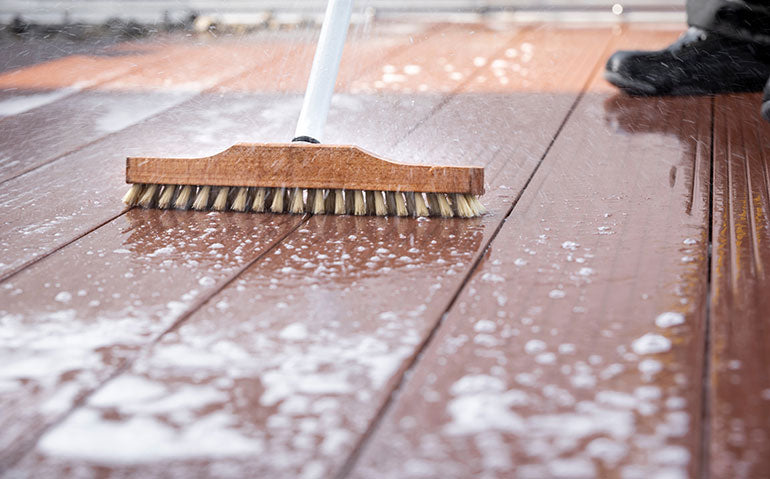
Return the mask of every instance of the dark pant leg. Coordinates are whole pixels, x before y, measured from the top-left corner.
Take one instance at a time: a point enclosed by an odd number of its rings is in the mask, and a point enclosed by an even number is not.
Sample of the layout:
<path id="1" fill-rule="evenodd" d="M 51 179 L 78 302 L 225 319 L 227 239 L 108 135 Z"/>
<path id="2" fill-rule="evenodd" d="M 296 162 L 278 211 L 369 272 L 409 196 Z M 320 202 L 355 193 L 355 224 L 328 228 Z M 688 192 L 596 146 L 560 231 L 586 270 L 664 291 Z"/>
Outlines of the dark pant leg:
<path id="1" fill-rule="evenodd" d="M 688 24 L 731 37 L 738 37 L 763 43 L 770 44 L 770 0 L 761 1 L 753 0 L 687 0 Z"/>

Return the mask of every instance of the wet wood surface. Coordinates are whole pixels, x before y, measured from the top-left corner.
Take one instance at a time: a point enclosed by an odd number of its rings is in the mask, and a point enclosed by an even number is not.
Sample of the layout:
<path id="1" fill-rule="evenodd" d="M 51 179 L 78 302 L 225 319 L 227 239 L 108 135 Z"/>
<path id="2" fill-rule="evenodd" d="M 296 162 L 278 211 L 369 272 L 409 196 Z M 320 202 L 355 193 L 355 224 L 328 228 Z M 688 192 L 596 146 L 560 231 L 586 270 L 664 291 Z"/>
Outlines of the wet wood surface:
<path id="1" fill-rule="evenodd" d="M 710 474 L 713 479 L 766 477 L 770 472 L 770 357 L 767 346 L 770 342 L 770 301 L 768 297 L 770 260 L 768 211 L 770 206 L 770 126 L 754 114 L 760 99 L 758 95 L 741 95 L 717 99 L 715 104 L 712 287 L 710 329 L 709 424 L 711 431 L 709 447 L 711 457 Z"/>
<path id="2" fill-rule="evenodd" d="M 383 156 L 418 164 L 485 165 L 487 215 L 471 220 L 217 213 L 123 209 L 125 156 L 206 156 L 242 141 L 286 141 L 292 132 L 312 54 L 312 36 L 298 34 L 257 54 L 259 44 L 213 43 L 180 52 L 182 68 L 164 73 L 137 65 L 119 78 L 106 77 L 92 86 L 1 120 L 27 126 L 44 146 L 39 154 L 19 157 L 0 197 L 0 467 L 8 477 L 619 477 L 741 477 L 763 477 L 768 403 L 762 287 L 767 186 L 763 150 L 767 127 L 755 120 L 757 97 L 637 99 L 621 96 L 600 79 L 602 64 L 614 48 L 664 46 L 676 38 L 677 30 L 560 28 L 554 26 L 384 25 L 348 44 L 325 142 L 357 145 Z M 126 109 L 133 97 L 140 105 L 135 118 L 107 133 L 97 133 L 100 103 Z M 79 105 L 92 113 L 71 126 L 61 117 Z M 50 138 L 36 129 L 47 111 L 54 125 Z M 205 64 L 211 59 L 222 66 L 207 81 Z M 86 132 L 81 140 L 56 140 L 80 128 Z M 233 64 L 233 58 L 264 54 L 261 59 Z M 714 128 L 714 180 L 712 196 L 712 117 Z M 715 259 L 708 263 L 712 227 Z M 152 61 L 171 66 L 170 55 Z M 181 101 L 154 101 L 180 94 Z M 53 90 L 79 80 L 64 79 Z"/>
<path id="3" fill-rule="evenodd" d="M 707 287 L 710 156 L 710 103 L 708 99 L 632 99 L 620 96 L 598 78 L 576 108 L 523 195 L 455 303 L 418 365 L 363 451 L 351 477 L 475 477 L 615 477 L 698 476 L 702 431 L 700 423 Z M 624 46 L 643 38 L 665 45 L 672 37 L 631 33 L 613 45 Z"/>
<path id="4" fill-rule="evenodd" d="M 69 85 L 80 90 L 51 103 L 7 118 L 2 122 L 3 134 L 0 138 L 0 182 L 7 180 L 61 158 L 98 140 L 181 104 L 208 88 L 253 69 L 263 69 L 296 50 L 296 44 L 287 41 L 283 44 L 274 43 L 264 50 L 265 45 L 257 44 L 250 48 L 239 46 L 201 46 L 197 48 L 168 45 L 160 48 L 147 58 L 133 57 L 134 69 L 110 80 L 81 87 L 71 77 L 70 70 L 54 64 L 49 71 L 36 72 L 48 81 L 29 82 L 38 90 L 45 85 Z M 25 76 L 8 74 L 7 82 L 21 85 L 28 80 Z M 30 98 L 14 90 L 15 95 L 6 102 L 31 102 Z M 68 88 L 38 94 L 55 98 Z"/>
<path id="5" fill-rule="evenodd" d="M 453 53 L 442 38 L 416 46 L 415 54 L 390 60 L 400 71 L 422 53 L 443 53 L 463 68 L 494 44 L 492 52 L 501 54 L 530 40 L 550 38 L 554 42 L 548 49 L 572 60 L 577 68 L 555 71 L 549 54 L 527 60 L 562 79 L 567 93 L 550 94 L 512 110 L 501 102 L 476 125 L 491 139 L 499 135 L 502 127 L 521 127 L 520 138 L 527 148 L 521 148 L 517 141 L 488 148 L 487 142 L 473 142 L 461 149 L 438 148 L 443 141 L 434 137 L 441 122 L 429 122 L 404 138 L 413 124 L 403 123 L 389 131 L 390 148 L 420 152 L 426 147 L 436 149 L 442 161 L 453 163 L 471 155 L 483 164 L 511 153 L 520 167 L 511 169 L 511 175 L 498 175 L 493 187 L 505 193 L 487 203 L 496 213 L 465 227 L 462 222 L 437 223 L 376 218 L 313 217 L 270 255 L 209 301 L 209 305 L 184 322 L 177 332 L 165 336 L 145 359 L 155 365 L 165 349 L 188 350 L 200 335 L 212 334 L 212 325 L 254 366 L 231 377 L 249 388 L 258 387 L 253 395 L 232 390 L 226 394 L 245 394 L 241 411 L 229 411 L 228 401 L 209 403 L 205 417 L 225 419 L 228 424 L 242 424 L 233 430 L 254 446 L 260 442 L 270 454 L 255 458 L 242 457 L 169 462 L 181 474 L 203 466 L 213 471 L 227 464 L 234 471 L 259 471 L 265 475 L 291 477 L 305 470 L 331 474 L 343 468 L 346 454 L 353 450 L 419 347 L 450 303 L 458 287 L 512 202 L 509 190 L 519 191 L 532 171 L 598 62 L 610 32 L 561 33 L 546 31 L 499 36 L 488 32 L 475 46 Z M 461 92 L 434 115 L 454 125 L 463 125 L 462 112 L 486 103 L 478 92 Z M 139 382 L 160 383 L 185 372 L 176 367 L 143 369 L 141 360 L 130 373 L 115 379 L 117 387 L 139 374 Z M 63 467 L 57 454 L 41 448 L 19 467 L 26 470 L 34 466 L 38 472 Z M 359 108 L 331 119 L 330 131 L 348 132 L 369 109 Z M 296 401 L 334 404 L 345 414 L 322 410 L 286 415 L 286 408 Z M 267 347 L 276 341 L 291 340 L 294 334 L 300 342 L 285 352 Z M 153 468 L 136 465 L 126 469 L 115 467 L 114 473 L 150 474 Z M 325 422 L 326 427 L 304 433 L 305 438 L 293 439 L 308 424 Z M 444 99 L 440 96 L 430 96 L 431 105 L 422 106 L 429 112 Z M 545 106 L 547 112 L 535 126 L 529 119 Z M 211 378 L 224 377 L 219 365 L 211 364 Z M 263 339 L 243 334 L 243 328 L 256 328 Z M 287 372 L 285 364 L 307 364 L 295 373 Z M 490 65 L 478 72 L 476 76 L 493 76 Z M 398 306 L 392 303 L 393 294 L 405 297 Z M 366 317 L 377 318 L 389 325 L 372 324 Z M 308 318 L 308 325 L 296 324 L 296 317 Z M 514 77 L 510 90 L 515 93 L 519 80 Z M 164 421 L 165 412 L 148 419 Z M 307 444 L 328 444 L 319 450 Z M 446 80 L 456 83 L 442 67 Z M 286 456 L 279 462 L 266 458 Z M 264 430 L 265 434 L 254 436 L 253 431 Z M 174 426 L 186 430 L 184 422 Z"/>

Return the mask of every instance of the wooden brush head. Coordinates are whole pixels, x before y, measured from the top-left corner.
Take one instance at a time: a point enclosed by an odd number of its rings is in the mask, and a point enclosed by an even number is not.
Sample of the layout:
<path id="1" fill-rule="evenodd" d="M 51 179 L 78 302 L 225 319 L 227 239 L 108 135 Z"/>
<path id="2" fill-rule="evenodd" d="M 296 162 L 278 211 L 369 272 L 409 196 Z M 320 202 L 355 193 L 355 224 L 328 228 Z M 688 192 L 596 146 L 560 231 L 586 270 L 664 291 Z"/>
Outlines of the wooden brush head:
<path id="1" fill-rule="evenodd" d="M 479 195 L 484 194 L 484 171 L 482 167 L 464 166 L 434 166 L 402 164 L 380 158 L 355 146 L 297 143 L 239 143 L 218 154 L 203 158 L 156 158 L 128 157 L 126 165 L 126 183 L 188 185 L 313 188 L 440 193 L 457 193 Z"/>

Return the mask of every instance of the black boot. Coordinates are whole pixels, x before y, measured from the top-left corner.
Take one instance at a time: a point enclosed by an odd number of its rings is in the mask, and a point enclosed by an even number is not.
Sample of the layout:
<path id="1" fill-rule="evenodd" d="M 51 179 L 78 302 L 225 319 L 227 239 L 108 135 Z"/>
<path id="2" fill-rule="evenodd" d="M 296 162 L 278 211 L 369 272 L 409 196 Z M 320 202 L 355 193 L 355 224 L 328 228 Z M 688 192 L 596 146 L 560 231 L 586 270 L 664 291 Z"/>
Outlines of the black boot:
<path id="1" fill-rule="evenodd" d="M 770 77 L 764 87 L 762 104 L 761 108 L 761 112 L 764 119 L 770 122 Z"/>
<path id="2" fill-rule="evenodd" d="M 665 49 L 657 51 L 619 51 L 612 55 L 606 64 L 605 79 L 632 95 L 696 95 L 735 92 L 760 91 L 770 75 L 770 48 L 760 44 L 707 32 L 696 27 L 690 27 L 676 42 Z"/>

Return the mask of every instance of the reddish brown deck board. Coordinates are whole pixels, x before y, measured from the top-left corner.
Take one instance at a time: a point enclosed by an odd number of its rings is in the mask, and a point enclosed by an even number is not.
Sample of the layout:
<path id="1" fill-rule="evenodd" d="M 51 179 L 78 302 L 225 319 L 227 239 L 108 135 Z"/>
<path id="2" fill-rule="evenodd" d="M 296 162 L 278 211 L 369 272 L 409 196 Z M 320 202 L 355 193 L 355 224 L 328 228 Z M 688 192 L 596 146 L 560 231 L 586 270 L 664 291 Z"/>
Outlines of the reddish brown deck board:
<path id="1" fill-rule="evenodd" d="M 41 108 L 7 118 L 3 123 L 3 135 L 0 139 L 0 182 L 34 169 L 76 149 L 182 103 L 206 89 L 249 70 L 268 70 L 281 58 L 296 55 L 304 44 L 287 40 L 283 42 L 272 41 L 254 45 L 220 45 L 182 48 L 170 46 L 157 52 L 161 60 L 151 57 L 137 60 L 137 70 Z"/>
<path id="2" fill-rule="evenodd" d="M 759 94 L 717 97 L 715 105 L 714 131 L 713 242 L 711 311 L 710 333 L 709 426 L 710 477 L 714 479 L 770 477 L 770 356 L 767 351 L 770 340 L 770 279 L 767 272 L 770 265 L 770 226 L 767 215 L 770 210 L 770 126 L 756 114 L 761 100 Z"/>
<path id="3" fill-rule="evenodd" d="M 62 88 L 86 88 L 128 72 L 136 68 L 139 63 L 148 63 L 168 55 L 168 45 L 161 41 L 153 43 L 136 43 L 128 42 L 115 45 L 89 55 L 80 54 L 67 56 L 39 64 L 27 66 L 3 73 L 0 77 L 0 89 L 7 91 L 26 90 L 54 90 Z M 177 44 L 173 48 L 189 49 L 189 46 Z"/>
<path id="4" fill-rule="evenodd" d="M 128 43 L 123 43 L 90 55 L 72 55 L 39 64 L 13 70 L 0 75 L 0 117 L 16 114 L 44 105 L 88 87 L 96 85 L 137 68 L 137 63 L 149 63 L 159 58 L 157 50 L 159 45 L 152 46 Z M 165 50 L 162 55 L 169 52 Z"/>
<path id="5" fill-rule="evenodd" d="M 696 477 L 699 468 L 701 439 L 701 386 L 707 283 L 710 153 L 710 103 L 708 99 L 632 99 L 618 95 L 600 80 L 580 102 L 543 163 L 399 395 L 364 450 L 350 477 L 535 477 Z M 630 33 L 618 45 L 665 45 L 674 36 Z"/>
<path id="6" fill-rule="evenodd" d="M 73 475 L 97 471 L 104 475 L 203 475 L 293 477 L 298 473 L 328 475 L 339 469 L 374 417 L 416 349 L 443 312 L 485 242 L 513 201 L 505 187 L 521 189 L 527 177 L 516 170 L 512 176 L 498 175 L 488 204 L 494 213 L 479 221 L 454 221 L 316 216 L 174 331 L 164 336 L 130 371 L 116 378 L 59 426 L 44 436 L 35 451 L 14 469 L 31 475 L 64 470 Z M 565 93 L 544 95 L 538 105 L 547 107 L 536 124 L 524 108 L 513 109 L 500 101 L 504 96 L 489 96 L 487 115 L 481 118 L 485 138 L 498 137 L 509 128 L 523 139 L 534 130 L 550 130 L 525 150 L 518 150 L 514 142 L 490 149 L 484 142 L 472 142 L 443 159 L 450 163 L 471 154 L 484 164 L 510 153 L 523 168 L 534 168 L 598 60 L 608 35 L 545 31 L 531 37 L 519 36 L 510 48 L 532 38 L 557 42 L 548 55 L 537 50 L 532 60 L 546 75 L 553 52 L 588 63 L 564 72 Z M 118 451 L 101 448 L 89 431 L 122 438 L 137 446 L 170 433 L 181 447 L 195 451 L 193 458 L 177 449 L 150 448 L 156 451 L 146 462 L 131 453 L 133 445 Z M 435 148 L 437 130 L 432 118 L 401 142 L 416 156 L 422 148 Z M 479 94 L 460 94 L 435 114 L 460 127 L 459 114 L 472 105 L 479 106 Z M 329 127 L 334 132 L 355 131 L 357 120 L 368 114 L 364 104 L 351 106 L 358 114 L 340 115 Z M 202 428 L 220 441 L 190 441 Z M 414 123 L 405 123 L 393 130 L 395 143 Z M 171 411 L 162 405 L 170 397 L 186 398 Z M 66 447 L 75 428 L 82 448 Z M 512 80 L 509 100 L 515 104 L 517 80 Z M 128 397 L 128 391 L 151 391 Z"/>

